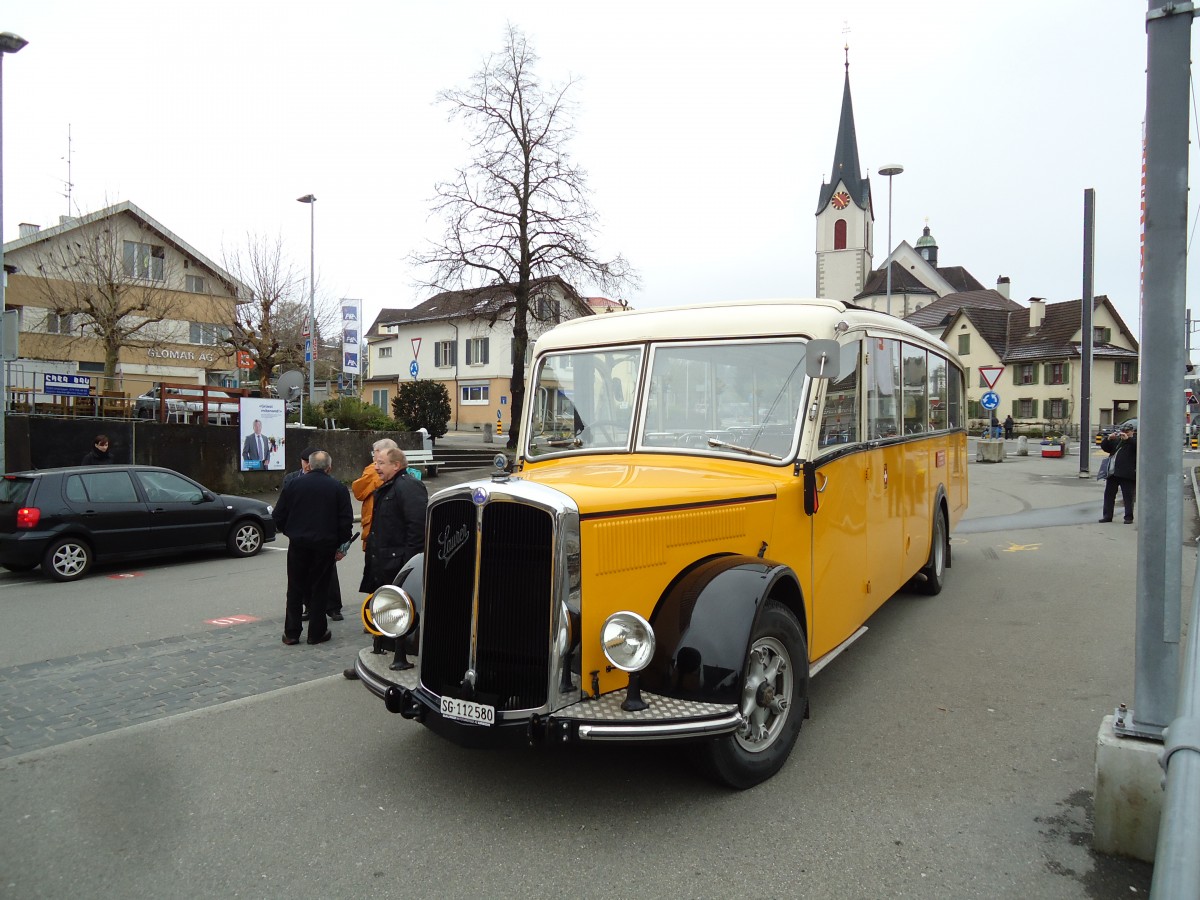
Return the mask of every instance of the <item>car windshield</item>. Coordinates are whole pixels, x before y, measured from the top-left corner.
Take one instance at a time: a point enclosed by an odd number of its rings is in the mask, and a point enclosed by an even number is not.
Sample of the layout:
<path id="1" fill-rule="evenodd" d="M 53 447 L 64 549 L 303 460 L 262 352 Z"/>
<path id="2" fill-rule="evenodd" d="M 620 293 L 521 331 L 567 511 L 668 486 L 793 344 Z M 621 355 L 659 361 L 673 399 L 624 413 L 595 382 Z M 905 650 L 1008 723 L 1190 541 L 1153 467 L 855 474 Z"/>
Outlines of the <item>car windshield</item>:
<path id="1" fill-rule="evenodd" d="M 647 449 L 681 448 L 687 451 L 775 459 L 788 457 L 793 444 L 805 383 L 805 342 L 767 340 L 763 341 L 658 345 L 653 351 L 640 446 Z"/>
<path id="2" fill-rule="evenodd" d="M 778 460 L 791 456 L 805 386 L 805 342 L 798 340 L 776 340 L 665 344 L 652 346 L 648 382 L 641 385 L 642 347 L 554 354 L 540 359 L 535 377 L 529 458 L 564 452 L 628 448 L 635 421 L 641 421 L 636 448 Z"/>
<path id="3" fill-rule="evenodd" d="M 532 399 L 533 409 L 529 443 L 529 457 L 574 450 L 623 449 L 629 444 L 643 350 L 639 347 L 557 354 L 545 357 L 539 363 L 533 386 Z"/>

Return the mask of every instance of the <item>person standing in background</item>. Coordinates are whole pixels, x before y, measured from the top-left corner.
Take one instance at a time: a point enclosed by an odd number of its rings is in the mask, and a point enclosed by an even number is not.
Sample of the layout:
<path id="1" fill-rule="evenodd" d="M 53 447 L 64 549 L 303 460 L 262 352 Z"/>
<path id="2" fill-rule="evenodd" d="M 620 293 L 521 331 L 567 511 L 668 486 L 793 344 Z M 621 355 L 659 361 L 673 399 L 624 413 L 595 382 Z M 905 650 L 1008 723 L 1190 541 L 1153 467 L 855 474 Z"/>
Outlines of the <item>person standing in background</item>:
<path id="1" fill-rule="evenodd" d="M 338 548 L 351 539 L 353 513 L 348 489 L 328 475 L 331 468 L 331 456 L 321 449 L 309 453 L 309 472 L 293 480 L 281 494 L 274 516 L 280 531 L 289 538 L 287 561 L 288 582 L 283 644 L 297 645 L 303 628 L 302 610 L 306 604 L 310 614 L 308 644 L 317 644 L 329 640 L 331 636 L 326 617 L 329 583 L 336 562 L 345 556 Z"/>
<path id="2" fill-rule="evenodd" d="M 361 476 L 352 483 L 351 488 L 356 498 L 361 502 L 360 519 L 363 551 L 366 551 L 373 513 L 373 494 L 383 483 L 376 468 L 380 452 L 397 448 L 396 442 L 389 438 L 383 438 L 373 444 L 371 461 L 364 469 Z"/>
<path id="3" fill-rule="evenodd" d="M 1014 421 L 1012 416 L 1010 413 L 1004 421 L 1005 438 L 1011 440 L 1014 435 Z"/>
<path id="4" fill-rule="evenodd" d="M 1137 435 L 1132 425 L 1125 424 L 1118 432 L 1106 436 L 1101 443 L 1101 449 L 1110 454 L 1104 492 L 1102 516 L 1099 523 L 1111 523 L 1113 519 L 1117 490 L 1121 491 L 1124 509 L 1124 524 L 1132 524 L 1135 498 L 1137 459 Z"/>
<path id="5" fill-rule="evenodd" d="M 110 465 L 116 463 L 109 450 L 110 443 L 107 435 L 99 434 L 94 438 L 93 449 L 83 456 L 81 464 L 85 466 L 98 465 Z"/>

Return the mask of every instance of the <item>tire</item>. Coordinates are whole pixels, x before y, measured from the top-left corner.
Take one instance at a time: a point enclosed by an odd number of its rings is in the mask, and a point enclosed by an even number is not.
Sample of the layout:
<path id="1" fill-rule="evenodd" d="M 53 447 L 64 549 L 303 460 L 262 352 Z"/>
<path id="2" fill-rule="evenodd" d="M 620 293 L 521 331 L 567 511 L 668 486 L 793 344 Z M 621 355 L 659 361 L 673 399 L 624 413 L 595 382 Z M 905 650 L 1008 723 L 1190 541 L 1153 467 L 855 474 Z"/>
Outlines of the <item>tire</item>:
<path id="1" fill-rule="evenodd" d="M 915 587 L 921 593 L 931 596 L 939 595 L 945 584 L 946 570 L 949 560 L 948 530 L 944 513 L 939 509 L 936 515 L 932 532 L 930 556 L 926 564 L 920 571 L 920 578 L 915 579 Z"/>
<path id="2" fill-rule="evenodd" d="M 769 600 L 754 629 L 743 675 L 741 709 L 746 721 L 742 728 L 704 746 L 706 768 L 711 776 L 730 787 L 741 790 L 752 787 L 775 775 L 787 761 L 808 710 L 808 668 L 807 645 L 799 624 L 791 611 L 777 601 Z"/>
<path id="3" fill-rule="evenodd" d="M 3 564 L 3 568 L 9 571 L 18 573 L 31 571 L 32 569 L 36 568 L 37 563 L 26 563 L 24 564 Z"/>
<path id="4" fill-rule="evenodd" d="M 227 547 L 230 554 L 235 557 L 244 558 L 256 555 L 262 548 L 264 541 L 264 532 L 261 525 L 249 518 L 236 522 L 227 540 Z"/>
<path id="5" fill-rule="evenodd" d="M 44 573 L 53 580 L 63 582 L 78 580 L 89 572 L 94 560 L 93 550 L 84 540 L 74 537 L 65 537 L 55 541 L 47 548 L 41 565 Z"/>

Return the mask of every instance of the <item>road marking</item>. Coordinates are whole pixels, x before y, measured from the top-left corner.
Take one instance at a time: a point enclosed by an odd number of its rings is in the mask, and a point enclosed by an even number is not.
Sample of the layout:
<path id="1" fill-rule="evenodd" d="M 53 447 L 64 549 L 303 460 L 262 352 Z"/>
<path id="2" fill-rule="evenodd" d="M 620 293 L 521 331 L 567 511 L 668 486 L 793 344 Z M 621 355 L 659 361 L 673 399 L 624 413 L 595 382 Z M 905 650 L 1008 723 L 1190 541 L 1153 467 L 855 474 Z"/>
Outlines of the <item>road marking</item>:
<path id="1" fill-rule="evenodd" d="M 205 624 L 215 625 L 223 627 L 260 621 L 258 617 L 246 615 L 235 615 L 231 616 L 205 620 Z"/>
<path id="2" fill-rule="evenodd" d="M 1003 549 L 1003 552 L 1016 552 L 1030 550 L 1038 550 L 1041 545 L 1040 543 L 1030 544 L 1016 544 L 1010 542 L 1010 546 Z"/>
<path id="3" fill-rule="evenodd" d="M 142 577 L 144 573 L 140 572 L 136 572 L 134 573 L 123 573 L 113 574 L 106 576 L 110 579 L 121 579 Z"/>

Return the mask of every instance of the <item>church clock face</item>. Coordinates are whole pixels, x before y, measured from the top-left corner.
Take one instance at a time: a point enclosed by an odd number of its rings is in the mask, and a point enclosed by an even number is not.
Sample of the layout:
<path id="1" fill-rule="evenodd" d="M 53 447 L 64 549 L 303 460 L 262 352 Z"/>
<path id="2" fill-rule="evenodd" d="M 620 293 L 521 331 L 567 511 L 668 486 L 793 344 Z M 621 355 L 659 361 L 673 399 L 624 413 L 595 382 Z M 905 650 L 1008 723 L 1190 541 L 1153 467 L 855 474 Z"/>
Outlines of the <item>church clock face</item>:
<path id="1" fill-rule="evenodd" d="M 849 205 L 851 197 L 844 191 L 839 191 L 832 196 L 832 204 L 836 209 L 841 210 L 845 209 Z"/>

